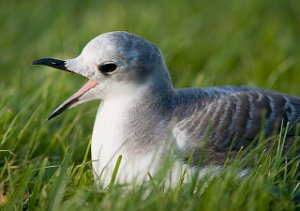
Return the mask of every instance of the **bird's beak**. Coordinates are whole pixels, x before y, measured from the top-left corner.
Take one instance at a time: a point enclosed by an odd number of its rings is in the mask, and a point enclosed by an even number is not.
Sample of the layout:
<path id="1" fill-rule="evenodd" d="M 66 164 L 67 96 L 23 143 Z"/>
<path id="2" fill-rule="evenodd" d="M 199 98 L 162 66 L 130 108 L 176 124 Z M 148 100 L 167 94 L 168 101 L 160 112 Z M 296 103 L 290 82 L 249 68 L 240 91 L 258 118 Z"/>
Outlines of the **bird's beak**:
<path id="1" fill-rule="evenodd" d="M 80 101 L 82 96 L 86 94 L 86 93 L 97 85 L 96 81 L 90 79 L 83 87 L 70 97 L 66 100 L 59 106 L 49 115 L 48 120 L 49 120 L 60 114 L 64 111 L 81 103 Z M 53 67 L 57 69 L 58 69 L 69 72 L 78 74 L 80 74 L 71 70 L 67 69 L 66 65 L 66 61 L 50 58 L 42 58 L 44 59 L 39 59 L 32 62 L 33 65 L 43 65 Z"/>

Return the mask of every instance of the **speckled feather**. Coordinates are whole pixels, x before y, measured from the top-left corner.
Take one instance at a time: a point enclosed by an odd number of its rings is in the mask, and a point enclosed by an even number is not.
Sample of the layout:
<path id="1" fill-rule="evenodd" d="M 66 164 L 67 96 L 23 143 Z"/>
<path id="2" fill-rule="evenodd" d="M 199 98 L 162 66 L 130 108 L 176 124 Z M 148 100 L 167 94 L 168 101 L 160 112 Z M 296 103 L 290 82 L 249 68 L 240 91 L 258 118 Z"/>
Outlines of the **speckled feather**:
<path id="1" fill-rule="evenodd" d="M 178 148 L 181 150 L 190 151 L 201 148 L 206 138 L 208 138 L 208 144 L 207 149 L 209 157 L 206 160 L 206 164 L 216 163 L 219 164 L 223 163 L 230 147 L 233 152 L 240 150 L 241 146 L 246 147 L 256 138 L 260 131 L 264 131 L 265 138 L 278 133 L 281 125 L 286 126 L 288 122 L 291 127 L 288 133 L 289 137 L 295 136 L 293 128 L 299 122 L 300 110 L 300 98 L 268 90 L 252 87 L 248 87 L 226 86 L 228 87 L 216 87 L 201 89 L 180 89 L 176 91 L 177 95 L 176 97 L 177 101 L 173 114 L 173 118 L 176 117 L 177 121 L 175 128 L 180 131 L 185 133 L 186 137 L 185 145 Z M 218 156 L 222 151 L 224 155 L 223 159 Z M 234 145 L 232 146 L 234 140 Z"/>

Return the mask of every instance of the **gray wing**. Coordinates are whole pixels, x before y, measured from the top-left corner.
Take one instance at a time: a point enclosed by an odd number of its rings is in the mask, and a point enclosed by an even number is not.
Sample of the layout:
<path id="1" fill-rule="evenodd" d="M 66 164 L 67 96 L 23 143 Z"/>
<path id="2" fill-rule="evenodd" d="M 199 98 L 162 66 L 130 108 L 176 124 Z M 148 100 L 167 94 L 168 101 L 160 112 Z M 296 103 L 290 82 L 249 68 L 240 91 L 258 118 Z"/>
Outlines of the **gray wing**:
<path id="1" fill-rule="evenodd" d="M 206 138 L 208 138 L 210 148 L 219 151 L 227 151 L 231 145 L 233 140 L 235 140 L 234 146 L 237 150 L 242 146 L 248 146 L 263 128 L 266 136 L 277 133 L 282 123 L 286 125 L 288 121 L 291 126 L 299 122 L 300 110 L 300 98 L 295 97 L 272 91 L 262 89 L 247 87 L 218 87 L 199 90 L 189 90 L 193 94 L 186 95 L 187 92 L 183 90 L 179 94 L 181 99 L 178 104 L 179 105 L 175 115 L 178 120 L 173 132 L 177 142 L 178 148 L 183 151 L 189 151 L 194 148 L 198 148 L 202 146 Z M 295 131 L 290 130 L 288 135 L 293 136 Z"/>

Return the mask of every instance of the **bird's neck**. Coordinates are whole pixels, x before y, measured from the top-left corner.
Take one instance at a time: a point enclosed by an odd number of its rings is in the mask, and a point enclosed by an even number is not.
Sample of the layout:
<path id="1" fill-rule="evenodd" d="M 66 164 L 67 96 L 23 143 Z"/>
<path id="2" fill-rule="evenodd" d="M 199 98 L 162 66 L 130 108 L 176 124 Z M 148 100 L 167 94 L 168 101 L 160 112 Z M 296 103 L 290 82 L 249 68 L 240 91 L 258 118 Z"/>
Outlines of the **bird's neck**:
<path id="1" fill-rule="evenodd" d="M 162 145 L 156 142 L 164 142 L 164 137 L 160 134 L 166 134 L 167 126 L 169 119 L 171 109 L 167 108 L 172 104 L 172 91 L 159 93 L 154 90 L 147 91 L 139 94 L 127 95 L 123 97 L 104 100 L 99 107 L 94 128 L 92 140 L 92 160 L 97 160 L 94 165 L 94 170 L 95 168 L 99 176 L 99 173 L 107 164 L 114 163 L 120 154 L 123 156 L 123 163 L 132 159 L 133 160 L 145 158 L 151 156 L 155 153 L 156 147 Z M 151 159 L 147 161 L 151 164 Z M 133 159 L 132 155 L 136 156 Z"/>
<path id="2" fill-rule="evenodd" d="M 106 147 L 111 147 L 115 148 L 119 147 L 126 142 L 133 144 L 129 147 L 140 147 L 141 142 L 147 138 L 146 136 L 149 135 L 153 136 L 152 132 L 158 127 L 161 121 L 166 122 L 170 116 L 172 110 L 170 107 L 172 106 L 173 94 L 172 90 L 164 90 L 163 92 L 155 90 L 146 90 L 148 91 L 137 93 L 133 93 L 130 95 L 126 95 L 108 99 L 103 101 L 99 107 L 94 128 L 93 142 L 97 142 Z"/>

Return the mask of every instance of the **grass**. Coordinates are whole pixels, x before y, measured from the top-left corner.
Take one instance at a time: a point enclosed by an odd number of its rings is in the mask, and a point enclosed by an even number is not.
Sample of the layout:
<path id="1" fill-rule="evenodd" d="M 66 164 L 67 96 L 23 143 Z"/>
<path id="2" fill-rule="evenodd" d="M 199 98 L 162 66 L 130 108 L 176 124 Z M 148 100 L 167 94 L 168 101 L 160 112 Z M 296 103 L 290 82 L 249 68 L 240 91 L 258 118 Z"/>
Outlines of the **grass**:
<path id="1" fill-rule="evenodd" d="M 299 83 L 300 75 L 300 3 L 296 0 L 256 0 L 166 1 L 91 1 L 75 0 L 71 2 L 66 0 L 46 1 L 31 0 L 26 2 L 13 0 L 0 3 L 1 32 L 0 43 L 0 190 L 0 209 L 7 210 L 27 209 L 32 210 L 93 210 L 97 209 L 110 210 L 267 210 L 290 210 L 299 209 L 299 203 L 295 198 L 300 187 L 294 170 L 300 162 L 297 157 L 285 163 L 280 150 L 266 152 L 260 147 L 244 159 L 236 159 L 234 163 L 226 165 L 217 176 L 212 179 L 206 178 L 198 182 L 196 188 L 193 182 L 177 188 L 163 190 L 160 185 L 154 182 L 132 187 L 129 192 L 119 184 L 112 184 L 109 188 L 95 187 L 92 176 L 89 145 L 95 113 L 99 102 L 92 102 L 71 110 L 53 121 L 45 122 L 47 116 L 51 110 L 80 87 L 84 79 L 45 68 L 31 66 L 31 61 L 41 57 L 71 58 L 77 56 L 84 45 L 92 38 L 107 31 L 124 30 L 138 34 L 156 43 L 161 49 L 164 55 L 176 87 L 198 87 L 218 85 L 250 85 L 276 89 L 294 95 L 300 95 Z M 236 179 L 236 174 L 246 161 L 254 164 L 248 176 L 241 179 Z M 282 143 L 281 137 L 274 139 Z"/>

